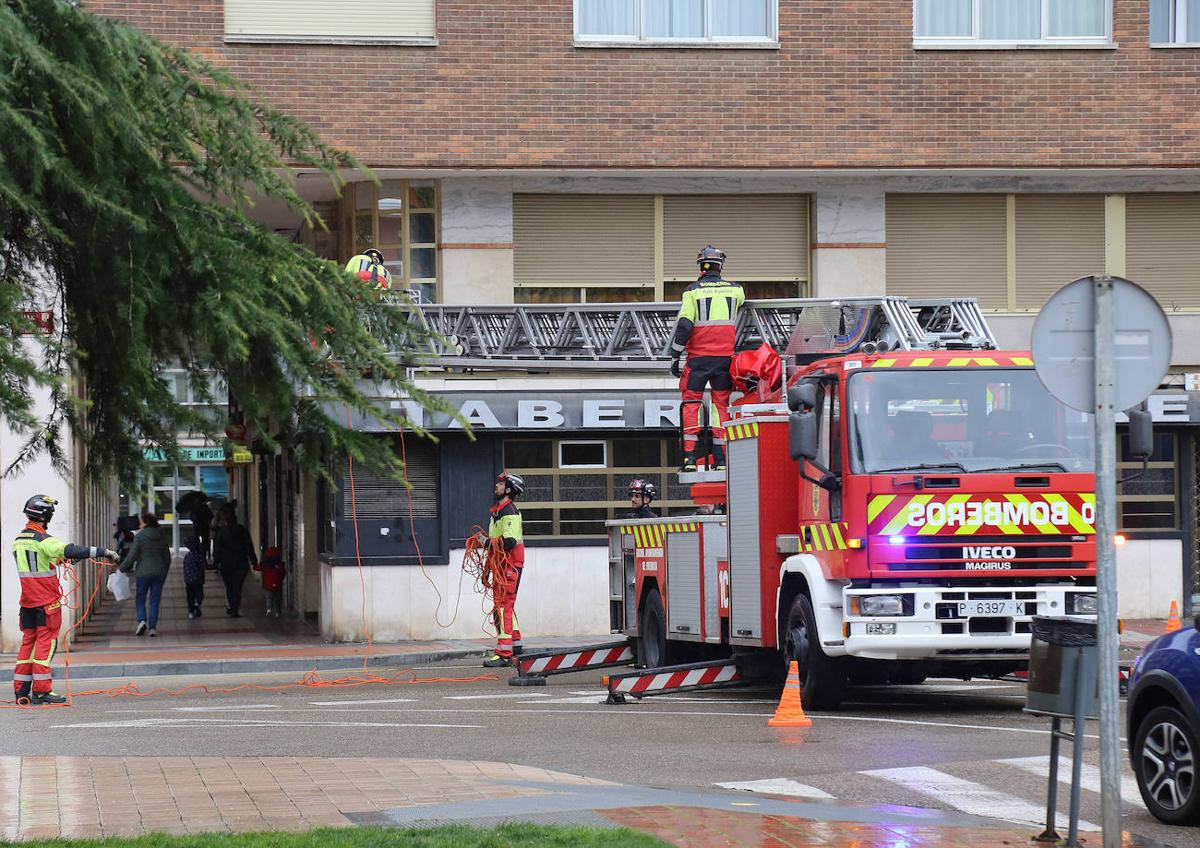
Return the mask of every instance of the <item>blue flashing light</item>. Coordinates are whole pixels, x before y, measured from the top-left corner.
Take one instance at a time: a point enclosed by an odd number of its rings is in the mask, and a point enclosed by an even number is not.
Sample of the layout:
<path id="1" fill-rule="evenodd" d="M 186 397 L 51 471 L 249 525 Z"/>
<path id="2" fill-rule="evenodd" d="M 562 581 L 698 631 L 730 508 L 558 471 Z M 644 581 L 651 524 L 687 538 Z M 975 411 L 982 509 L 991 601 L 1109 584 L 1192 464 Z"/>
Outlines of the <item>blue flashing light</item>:
<path id="1" fill-rule="evenodd" d="M 889 544 L 894 545 L 901 545 L 905 544 L 905 537 L 901 535 L 893 535 L 888 538 Z"/>

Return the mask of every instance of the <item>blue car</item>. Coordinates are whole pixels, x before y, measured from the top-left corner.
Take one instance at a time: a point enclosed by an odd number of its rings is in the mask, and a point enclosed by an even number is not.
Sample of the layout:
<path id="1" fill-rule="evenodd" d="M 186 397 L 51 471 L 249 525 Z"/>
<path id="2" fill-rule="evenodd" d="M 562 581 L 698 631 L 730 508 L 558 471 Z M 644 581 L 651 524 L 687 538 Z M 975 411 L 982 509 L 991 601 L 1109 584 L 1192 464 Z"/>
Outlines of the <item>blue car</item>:
<path id="1" fill-rule="evenodd" d="M 1160 637 L 1146 646 L 1137 658 L 1130 677 L 1127 705 L 1128 740 L 1131 763 L 1145 804 L 1154 816 L 1169 824 L 1200 824 L 1200 650 L 1200 615 L 1194 625 Z"/>

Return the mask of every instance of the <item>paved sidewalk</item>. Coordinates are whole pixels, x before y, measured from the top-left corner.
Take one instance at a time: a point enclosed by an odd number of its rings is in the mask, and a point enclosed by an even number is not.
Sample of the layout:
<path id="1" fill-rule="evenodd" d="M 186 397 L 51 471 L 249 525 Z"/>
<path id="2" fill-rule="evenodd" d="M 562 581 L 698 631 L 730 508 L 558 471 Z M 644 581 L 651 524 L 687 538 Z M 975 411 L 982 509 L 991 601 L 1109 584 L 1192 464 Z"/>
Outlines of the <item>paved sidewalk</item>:
<path id="1" fill-rule="evenodd" d="M 1031 829 L 960 814 L 887 806 L 800 802 L 761 796 L 749 801 L 741 794 L 689 793 L 620 784 L 531 767 L 489 762 L 400 759 L 156 757 L 0 757 L 0 839 L 15 840 L 62 837 L 137 836 L 153 833 L 191 834 L 215 832 L 290 831 L 369 824 L 425 826 L 447 823 L 486 825 L 513 820 L 640 829 L 684 848 L 729 846 L 863 848 L 945 848 L 968 845 L 977 848 L 1001 848 L 1028 844 Z M 1152 846 L 1126 833 L 1125 846 Z"/>

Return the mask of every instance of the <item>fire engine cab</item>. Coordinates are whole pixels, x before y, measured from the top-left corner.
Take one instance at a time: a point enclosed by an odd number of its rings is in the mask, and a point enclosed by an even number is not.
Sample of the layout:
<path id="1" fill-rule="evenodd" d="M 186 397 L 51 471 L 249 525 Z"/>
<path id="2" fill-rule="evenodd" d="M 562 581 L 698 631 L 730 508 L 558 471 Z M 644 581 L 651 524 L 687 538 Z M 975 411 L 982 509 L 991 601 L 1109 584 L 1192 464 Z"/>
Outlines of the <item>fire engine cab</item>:
<path id="1" fill-rule="evenodd" d="M 850 684 L 917 683 L 932 675 L 964 678 L 1007 675 L 1027 665 L 1032 615 L 1095 616 L 1095 506 L 1091 420 L 1054 399 L 1040 383 L 1028 351 L 1000 351 L 973 300 L 909 301 L 896 297 L 819 302 L 796 312 L 779 385 L 760 385 L 734 403 L 727 433 L 727 470 L 684 474 L 699 513 L 610 522 L 610 615 L 613 632 L 628 637 L 640 666 L 702 669 L 721 657 L 778 674 L 797 661 L 806 707 L 835 708 Z"/>

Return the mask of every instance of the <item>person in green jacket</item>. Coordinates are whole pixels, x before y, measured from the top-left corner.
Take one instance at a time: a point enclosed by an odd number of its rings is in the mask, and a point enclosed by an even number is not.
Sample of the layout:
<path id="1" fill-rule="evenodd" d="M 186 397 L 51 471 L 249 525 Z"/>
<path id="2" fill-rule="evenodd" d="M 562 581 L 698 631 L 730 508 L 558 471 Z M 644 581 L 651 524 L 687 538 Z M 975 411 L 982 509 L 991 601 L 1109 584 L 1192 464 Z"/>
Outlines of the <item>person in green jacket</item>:
<path id="1" fill-rule="evenodd" d="M 134 634 L 141 636 L 147 633 L 152 637 L 157 636 L 156 628 L 162 591 L 171 562 L 171 556 L 168 533 L 160 527 L 158 517 L 149 511 L 140 516 L 140 530 L 120 563 L 119 570 L 127 573 L 132 572 L 136 582 L 135 600 L 138 623 Z"/>

